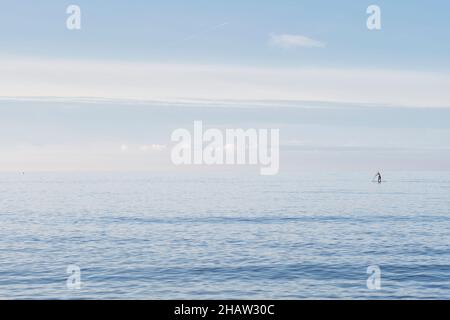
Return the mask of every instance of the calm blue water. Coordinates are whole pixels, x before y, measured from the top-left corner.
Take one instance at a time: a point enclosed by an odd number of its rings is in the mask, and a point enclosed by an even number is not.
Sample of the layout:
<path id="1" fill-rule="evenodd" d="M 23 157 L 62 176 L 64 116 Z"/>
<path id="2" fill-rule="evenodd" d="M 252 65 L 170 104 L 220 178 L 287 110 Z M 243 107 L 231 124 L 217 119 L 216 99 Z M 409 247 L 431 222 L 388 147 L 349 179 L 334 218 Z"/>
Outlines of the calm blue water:
<path id="1" fill-rule="evenodd" d="M 367 174 L 317 174 L 264 177 L 256 175 L 210 176 L 147 174 L 0 174 L 0 298 L 65 299 L 93 298 L 158 299 L 260 299 L 349 298 L 358 299 L 387 298 L 450 298 L 450 173 L 389 173 L 383 185 L 370 183 Z M 81 290 L 69 290 L 66 286 L 66 267 L 73 264 L 81 267 Z M 381 269 L 381 290 L 369 290 L 366 285 L 368 265 L 378 265 Z"/>

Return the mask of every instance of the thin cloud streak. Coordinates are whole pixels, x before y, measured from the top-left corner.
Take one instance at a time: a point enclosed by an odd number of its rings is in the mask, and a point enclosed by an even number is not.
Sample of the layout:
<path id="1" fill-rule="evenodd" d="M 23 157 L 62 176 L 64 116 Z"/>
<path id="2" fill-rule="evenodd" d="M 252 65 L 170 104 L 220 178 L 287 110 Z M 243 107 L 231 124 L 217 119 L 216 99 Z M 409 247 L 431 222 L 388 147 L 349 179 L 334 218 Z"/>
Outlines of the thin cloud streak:
<path id="1" fill-rule="evenodd" d="M 223 27 L 229 24 L 229 22 L 224 22 L 206 29 L 200 32 L 196 33 L 194 33 L 184 38 L 183 41 L 186 41 L 191 40 L 197 38 L 202 35 L 206 34 L 212 31 L 214 31 Z"/>
<path id="2" fill-rule="evenodd" d="M 273 33 L 269 35 L 269 44 L 273 46 L 284 48 L 292 48 L 296 47 L 309 48 L 322 48 L 326 46 L 325 43 L 302 35 L 282 34 L 278 35 Z"/>
<path id="3" fill-rule="evenodd" d="M 54 60 L 36 59 L 0 59 L 0 98 L 12 97 L 19 98 L 42 97 L 68 98 L 72 97 L 174 101 L 195 100 L 218 101 L 232 100 L 251 101 L 289 100 L 319 102 L 348 103 L 417 107 L 450 107 L 450 75 L 444 73 L 371 69 L 289 68 L 268 68 L 213 65 L 128 63 L 108 61 Z"/>

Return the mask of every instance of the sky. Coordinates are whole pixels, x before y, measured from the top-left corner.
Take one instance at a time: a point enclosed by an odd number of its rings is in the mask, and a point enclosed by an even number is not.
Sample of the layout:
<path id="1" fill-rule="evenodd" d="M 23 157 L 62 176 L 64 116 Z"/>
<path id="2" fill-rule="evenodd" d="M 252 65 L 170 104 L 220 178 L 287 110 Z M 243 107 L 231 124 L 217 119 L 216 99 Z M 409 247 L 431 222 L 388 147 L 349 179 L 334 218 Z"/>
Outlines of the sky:
<path id="1" fill-rule="evenodd" d="M 279 128 L 281 139 L 281 170 L 450 170 L 450 26 L 448 1 L 346 1 L 136 1 L 20 1 L 0 1 L 0 171 L 105 170 L 174 170 L 167 161 L 170 148 L 170 132 L 179 127 L 191 127 L 194 120 L 202 120 L 208 125 L 220 128 L 249 127 Z M 76 3 L 81 9 L 81 30 L 68 30 L 66 7 Z M 366 8 L 374 4 L 381 8 L 381 30 L 368 30 Z"/>
<path id="2" fill-rule="evenodd" d="M 44 0 L 37 3 L 31 0 L 1 1 L 0 26 L 2 53 L 16 56 L 96 60 L 112 60 L 154 63 L 215 64 L 273 67 L 285 66 L 290 67 L 371 68 L 412 70 L 449 71 L 450 63 L 447 59 L 450 43 L 448 12 L 450 5 L 446 0 L 414 1 L 403 0 L 387 1 L 342 0 L 338 1 L 321 0 L 309 1 L 294 0 L 272 1 L 235 0 L 225 1 L 152 1 L 145 0 L 123 1 L 100 0 L 92 1 L 79 1 Z M 300 47 L 288 51 L 269 45 L 271 35 L 301 35 L 323 43 L 325 47 L 312 50 L 304 50 Z M 82 10 L 82 32 L 68 32 L 65 27 L 66 9 L 69 4 L 78 4 Z M 382 13 L 382 30 L 378 32 L 369 32 L 366 27 L 366 8 L 372 4 L 380 5 Z"/>

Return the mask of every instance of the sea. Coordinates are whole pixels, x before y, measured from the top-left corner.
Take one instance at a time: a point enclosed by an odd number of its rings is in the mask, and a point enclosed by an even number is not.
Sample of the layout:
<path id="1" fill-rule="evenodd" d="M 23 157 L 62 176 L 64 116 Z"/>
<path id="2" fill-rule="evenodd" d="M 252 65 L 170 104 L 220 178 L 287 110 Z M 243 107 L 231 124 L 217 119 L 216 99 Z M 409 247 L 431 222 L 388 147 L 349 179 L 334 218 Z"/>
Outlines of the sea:
<path id="1" fill-rule="evenodd" d="M 63 173 L 0 173 L 0 299 L 446 299 L 450 298 L 450 172 L 395 172 L 383 173 L 384 182 L 380 184 L 371 182 L 374 173 L 361 172 L 319 173 L 296 173 L 262 176 L 255 174 L 182 173 L 176 174 L 131 172 Z"/>

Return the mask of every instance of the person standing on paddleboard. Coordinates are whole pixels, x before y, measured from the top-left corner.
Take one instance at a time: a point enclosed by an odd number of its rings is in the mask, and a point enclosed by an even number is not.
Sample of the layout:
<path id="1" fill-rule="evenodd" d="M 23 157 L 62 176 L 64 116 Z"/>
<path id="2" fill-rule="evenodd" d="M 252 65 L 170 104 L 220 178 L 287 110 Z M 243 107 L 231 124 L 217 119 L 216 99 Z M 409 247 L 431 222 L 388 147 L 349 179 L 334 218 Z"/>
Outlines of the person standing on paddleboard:
<path id="1" fill-rule="evenodd" d="M 377 172 L 376 176 L 374 177 L 378 177 L 378 183 L 381 183 L 382 181 L 382 177 L 380 173 L 381 172 Z"/>

